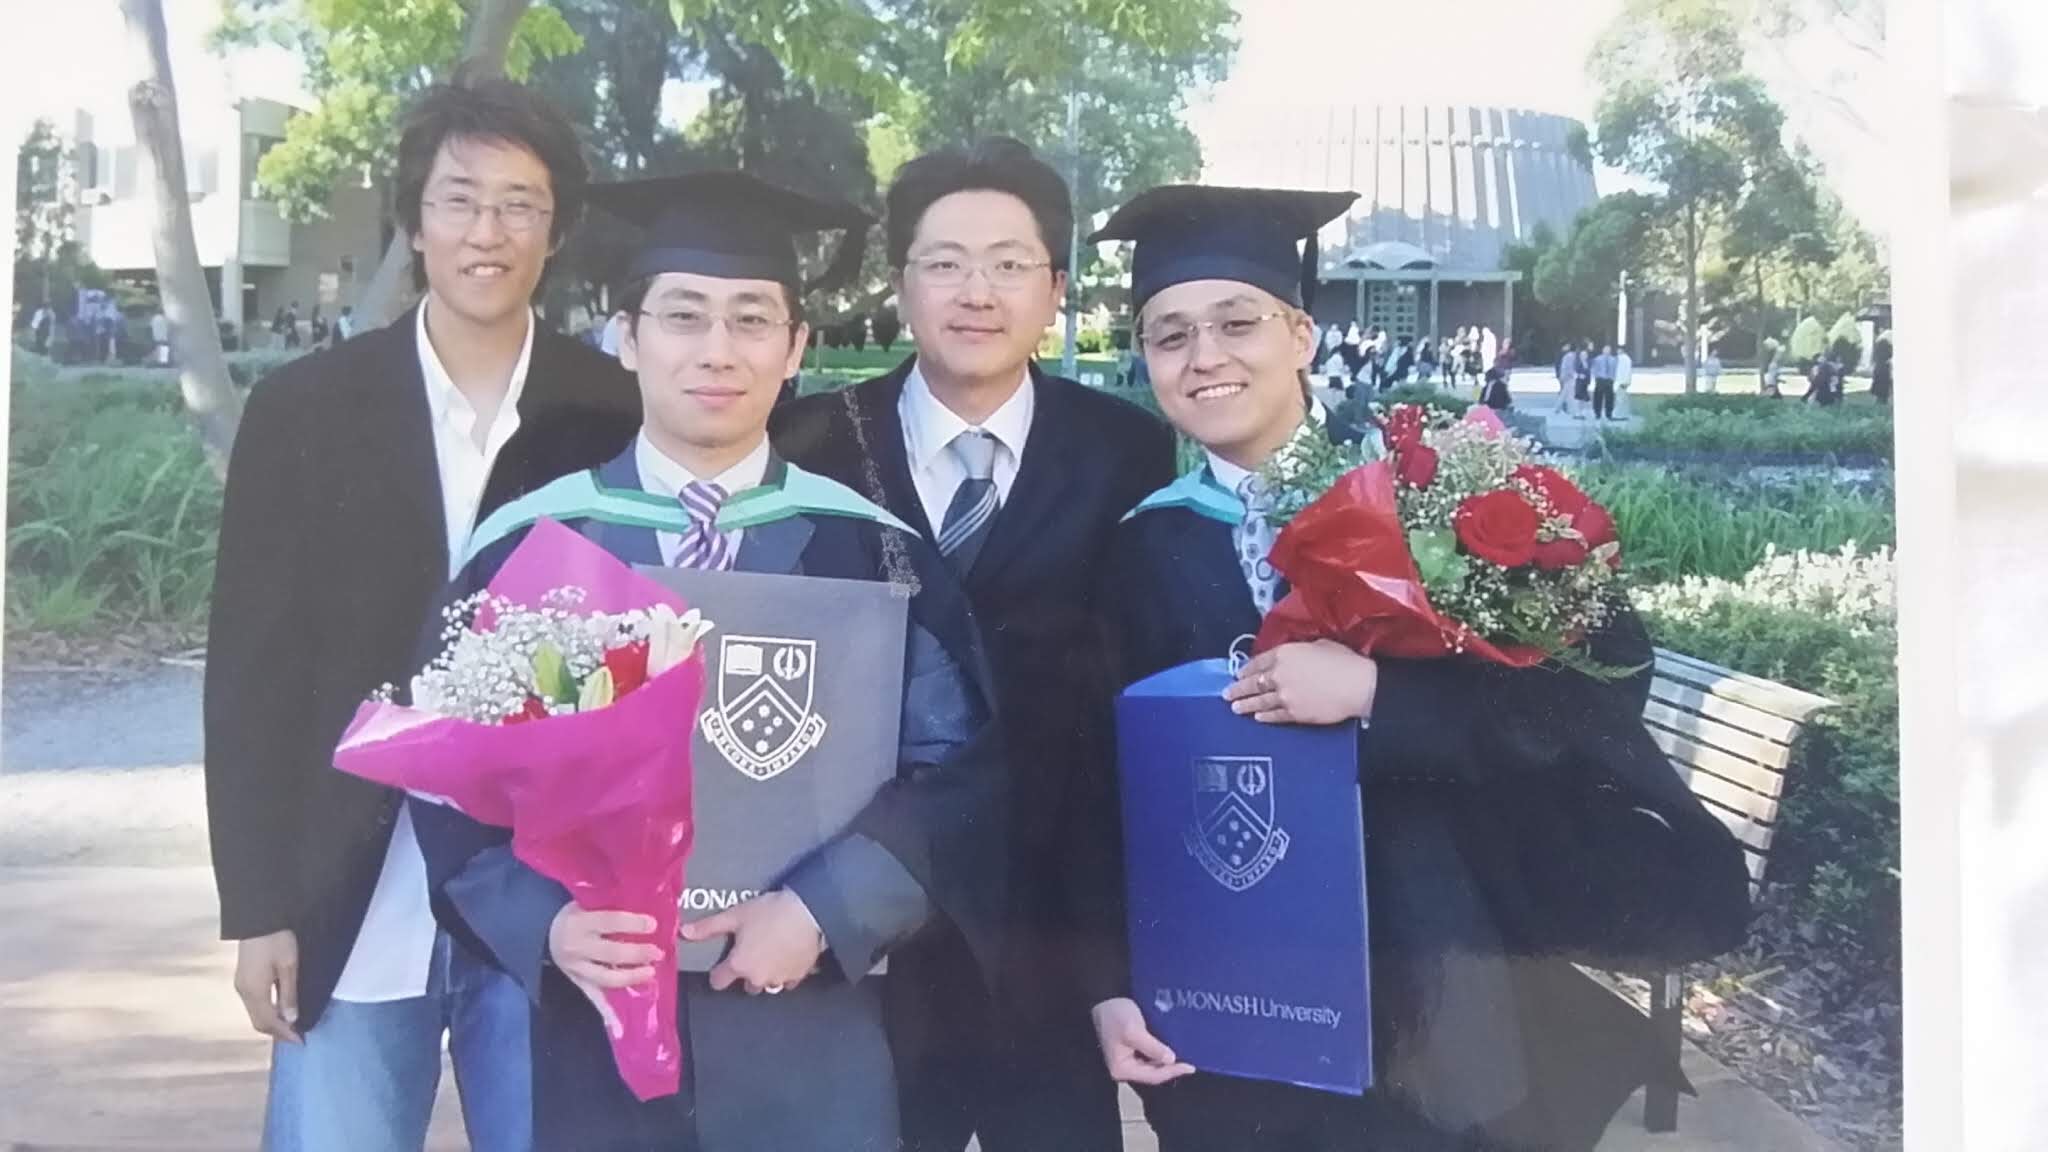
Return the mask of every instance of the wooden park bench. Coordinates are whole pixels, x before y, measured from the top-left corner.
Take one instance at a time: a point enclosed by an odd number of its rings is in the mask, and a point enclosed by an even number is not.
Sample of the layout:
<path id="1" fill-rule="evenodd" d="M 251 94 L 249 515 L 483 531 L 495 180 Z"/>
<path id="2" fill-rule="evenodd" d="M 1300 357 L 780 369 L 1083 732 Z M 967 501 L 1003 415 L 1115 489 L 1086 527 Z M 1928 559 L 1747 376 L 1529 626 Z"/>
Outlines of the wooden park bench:
<path id="1" fill-rule="evenodd" d="M 1649 699 L 1644 709 L 1644 725 L 1694 793 L 1745 847 L 1752 900 L 1760 887 L 1776 828 L 1785 775 L 1795 742 L 1811 719 L 1834 701 L 1658 648 Z M 1645 1100 L 1645 1127 L 1652 1132 L 1670 1132 L 1676 1129 L 1678 1096 L 1684 1080 L 1679 1068 L 1682 1041 L 1683 971 L 1649 972 L 1651 1025 L 1659 1061 L 1668 1062 L 1649 1080 Z"/>

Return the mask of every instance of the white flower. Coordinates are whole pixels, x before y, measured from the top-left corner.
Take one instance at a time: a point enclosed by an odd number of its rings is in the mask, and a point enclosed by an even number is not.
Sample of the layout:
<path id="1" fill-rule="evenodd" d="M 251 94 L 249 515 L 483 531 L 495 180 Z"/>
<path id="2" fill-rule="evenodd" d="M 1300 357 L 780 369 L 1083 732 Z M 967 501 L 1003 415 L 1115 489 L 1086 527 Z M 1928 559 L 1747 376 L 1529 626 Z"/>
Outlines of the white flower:
<path id="1" fill-rule="evenodd" d="M 1643 590 L 1636 595 L 1637 605 L 1651 612 L 1678 620 L 1695 620 L 1725 602 L 1801 612 L 1840 622 L 1859 634 L 1896 626 L 1893 553 L 1886 547 L 1864 556 L 1851 541 L 1836 553 L 1778 552 L 1775 545 L 1767 545 L 1763 559 L 1739 581 L 1697 576 Z"/>

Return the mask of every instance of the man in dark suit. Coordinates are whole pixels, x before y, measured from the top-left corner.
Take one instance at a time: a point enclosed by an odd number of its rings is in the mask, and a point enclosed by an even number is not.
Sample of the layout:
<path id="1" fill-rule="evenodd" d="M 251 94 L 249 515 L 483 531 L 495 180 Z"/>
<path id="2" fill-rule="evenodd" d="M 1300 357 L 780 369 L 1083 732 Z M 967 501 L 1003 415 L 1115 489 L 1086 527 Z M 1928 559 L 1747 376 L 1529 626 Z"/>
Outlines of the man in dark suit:
<path id="1" fill-rule="evenodd" d="M 330 769 L 332 748 L 359 701 L 381 685 L 409 678 L 420 626 L 480 514 L 557 476 L 611 458 L 630 441 L 640 413 L 636 391 L 614 362 L 540 327 L 530 305 L 545 264 L 580 212 L 588 175 L 572 126 L 538 97 L 510 82 L 487 80 L 433 89 L 409 112 L 399 150 L 398 203 L 425 301 L 396 323 L 286 367 L 255 387 L 233 453 L 223 515 L 205 687 L 206 777 L 210 831 L 225 939 L 239 941 L 235 985 L 255 1029 L 275 1039 L 265 1142 L 268 1149 L 419 1150 L 425 1139 L 447 1034 L 460 1078 L 469 1136 L 479 1150 L 531 1147 L 526 1001 L 515 986 L 437 931 L 428 903 L 425 869 L 399 794 Z"/>
<path id="2" fill-rule="evenodd" d="M 1057 853 L 1058 829 L 1074 820 L 1085 776 L 1113 771 L 1109 681 L 1098 608 L 1104 550 L 1121 515 L 1173 474 L 1173 439 L 1160 422 L 1137 408 L 1038 369 L 1032 357 L 1064 294 L 1071 204 L 1062 178 L 1016 141 L 992 139 L 973 150 L 930 153 L 905 165 L 887 194 L 887 243 L 900 310 L 916 341 L 916 356 L 889 375 L 785 406 L 774 423 L 778 448 L 793 460 L 867 494 L 936 544 L 944 568 L 927 579 L 963 581 L 989 653 L 1007 752 L 1013 811 L 1009 932 L 995 993 L 983 995 L 971 960 L 956 938 L 931 933 L 899 957 L 889 1020 L 902 1094 L 905 1147 L 916 1152 L 959 1152 L 976 1132 L 987 1151 L 1118 1152 L 1122 1139 L 1115 1094 L 1090 1037 L 1087 1002 L 1073 978 L 1088 942 L 1077 933 L 1071 865 Z"/>

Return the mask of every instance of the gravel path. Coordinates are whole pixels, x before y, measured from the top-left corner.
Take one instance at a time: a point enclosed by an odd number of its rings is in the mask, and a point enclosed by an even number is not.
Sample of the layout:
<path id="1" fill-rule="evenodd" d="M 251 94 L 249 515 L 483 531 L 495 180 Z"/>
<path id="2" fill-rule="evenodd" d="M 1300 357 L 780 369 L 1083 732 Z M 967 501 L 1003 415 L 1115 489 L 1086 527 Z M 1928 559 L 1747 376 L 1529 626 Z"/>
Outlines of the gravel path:
<path id="1" fill-rule="evenodd" d="M 10 669 L 0 690 L 0 866 L 79 865 L 204 865 L 208 862 L 201 769 L 200 670 L 160 665 L 135 673 L 48 672 Z"/>

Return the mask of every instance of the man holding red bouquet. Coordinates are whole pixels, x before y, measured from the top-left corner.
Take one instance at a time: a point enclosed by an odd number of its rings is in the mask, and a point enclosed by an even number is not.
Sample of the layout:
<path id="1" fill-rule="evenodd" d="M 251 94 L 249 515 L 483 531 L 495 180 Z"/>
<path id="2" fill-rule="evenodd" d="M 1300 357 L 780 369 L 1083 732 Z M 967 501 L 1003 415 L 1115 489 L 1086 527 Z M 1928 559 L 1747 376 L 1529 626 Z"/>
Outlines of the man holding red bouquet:
<path id="1" fill-rule="evenodd" d="M 1592 1146 L 1600 1125 L 1565 1132 L 1551 1111 L 1547 1079 L 1561 1062 L 1543 1050 L 1557 1032 L 1535 1026 L 1544 993 L 1575 958 L 1617 965 L 1705 957 L 1740 943 L 1747 920 L 1746 878 L 1738 843 L 1688 793 L 1640 725 L 1651 645 L 1636 615 L 1610 591 L 1596 627 L 1570 639 L 1587 665 L 1636 673 L 1604 677 L 1458 655 L 1457 621 L 1434 615 L 1423 645 L 1398 657 L 1325 638 L 1266 644 L 1227 692 L 1235 712 L 1269 724 L 1356 724 L 1366 825 L 1375 1084 L 1362 1098 L 1207 1074 L 1182 1063 L 1153 1035 L 1128 991 L 1116 780 L 1103 778 L 1071 851 L 1092 863 L 1095 1025 L 1110 1075 L 1139 1085 L 1164 1152 L 1306 1148 L 1341 1150 Z M 1122 208 L 1093 239 L 1134 239 L 1133 296 L 1139 340 L 1162 411 L 1205 450 L 1205 466 L 1141 503 L 1124 522 L 1115 563 L 1121 601 L 1120 671 L 1126 683 L 1196 659 L 1221 657 L 1289 600 L 1285 578 L 1316 556 L 1274 557 L 1274 459 L 1325 433 L 1313 418 L 1305 373 L 1315 350 L 1305 290 L 1316 278 L 1314 234 L 1355 195 L 1173 186 L 1150 191 Z M 1536 479 L 1504 480 L 1503 497 L 1444 506 L 1442 548 L 1397 557 L 1413 588 L 1459 574 L 1461 588 L 1544 543 L 1587 543 L 1567 512 L 1532 495 Z M 1339 482 L 1383 484 L 1382 499 L 1339 502 L 1348 515 L 1419 515 L 1441 499 L 1438 450 L 1397 424 L 1383 431 L 1394 455 Z"/>

